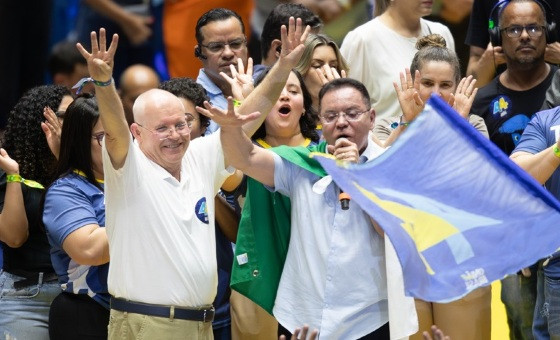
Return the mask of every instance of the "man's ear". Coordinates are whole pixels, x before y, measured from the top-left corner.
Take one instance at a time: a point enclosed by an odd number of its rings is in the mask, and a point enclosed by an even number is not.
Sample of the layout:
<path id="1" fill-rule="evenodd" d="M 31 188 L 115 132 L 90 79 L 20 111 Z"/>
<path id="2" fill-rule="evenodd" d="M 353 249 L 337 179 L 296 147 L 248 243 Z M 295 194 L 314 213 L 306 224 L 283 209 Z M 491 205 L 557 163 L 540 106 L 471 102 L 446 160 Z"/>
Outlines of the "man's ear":
<path id="1" fill-rule="evenodd" d="M 132 123 L 129 128 L 135 140 L 136 139 L 141 139 L 140 133 L 139 132 L 139 128 L 140 128 L 137 123 Z"/>
<path id="2" fill-rule="evenodd" d="M 275 60 L 278 60 L 280 56 L 282 45 L 282 44 L 281 40 L 275 39 L 274 39 L 271 44 L 271 46 L 268 53 L 273 55 Z"/>
<path id="3" fill-rule="evenodd" d="M 375 123 L 375 119 L 376 113 L 374 109 L 372 108 L 371 107 L 369 114 L 370 115 L 371 123 L 370 130 L 373 130 Z"/>

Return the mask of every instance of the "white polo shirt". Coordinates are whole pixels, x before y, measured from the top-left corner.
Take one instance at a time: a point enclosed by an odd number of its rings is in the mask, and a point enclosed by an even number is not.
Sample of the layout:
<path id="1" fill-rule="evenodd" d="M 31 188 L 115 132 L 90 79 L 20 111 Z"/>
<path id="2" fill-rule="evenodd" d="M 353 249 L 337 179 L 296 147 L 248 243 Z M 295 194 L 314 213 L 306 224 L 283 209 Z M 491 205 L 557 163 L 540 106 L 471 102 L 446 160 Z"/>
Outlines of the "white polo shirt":
<path id="1" fill-rule="evenodd" d="M 146 157 L 132 137 L 124 166 L 118 170 L 113 169 L 105 146 L 103 151 L 106 209 L 106 227 L 110 249 L 110 262 L 108 278 L 109 293 L 114 297 L 146 303 L 190 307 L 212 304 L 216 294 L 217 278 L 214 221 L 214 197 L 228 174 L 224 167 L 224 159 L 219 133 L 191 141 L 181 165 L 181 180 L 177 181 L 170 173 Z"/>
<path id="2" fill-rule="evenodd" d="M 357 339 L 372 332 L 388 322 L 387 287 L 383 238 L 375 231 L 368 215 L 351 201 L 349 210 L 342 210 L 338 199 L 339 189 L 332 181 L 327 187 L 324 193 L 313 192 L 313 185 L 321 178 L 275 155 L 275 189 L 291 198 L 291 234 L 289 246 L 273 310 L 274 315 L 281 324 L 292 332 L 303 324 L 308 324 L 311 329 L 319 328 L 322 339 Z M 384 150 L 371 141 L 362 155 L 372 159 Z"/>

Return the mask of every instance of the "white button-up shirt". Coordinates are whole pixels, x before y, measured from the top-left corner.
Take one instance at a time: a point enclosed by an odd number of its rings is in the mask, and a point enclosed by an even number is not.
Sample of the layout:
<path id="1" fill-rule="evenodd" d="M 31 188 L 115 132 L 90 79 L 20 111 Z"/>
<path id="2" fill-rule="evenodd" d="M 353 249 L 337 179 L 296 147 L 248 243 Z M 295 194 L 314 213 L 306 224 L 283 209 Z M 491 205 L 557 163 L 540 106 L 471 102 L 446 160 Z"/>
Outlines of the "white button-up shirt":
<path id="1" fill-rule="evenodd" d="M 349 210 L 342 210 L 338 198 L 340 190 L 333 182 L 327 185 L 323 194 L 313 190 L 313 185 L 321 178 L 275 155 L 275 189 L 292 199 L 291 234 L 289 248 L 274 306 L 273 312 L 278 321 L 291 332 L 304 324 L 309 324 L 311 329 L 318 328 L 322 339 L 346 339 L 359 338 L 372 332 L 388 322 L 387 289 L 383 238 L 376 233 L 368 215 L 351 201 Z M 375 158 L 383 150 L 371 141 L 363 154 L 369 159 Z"/>

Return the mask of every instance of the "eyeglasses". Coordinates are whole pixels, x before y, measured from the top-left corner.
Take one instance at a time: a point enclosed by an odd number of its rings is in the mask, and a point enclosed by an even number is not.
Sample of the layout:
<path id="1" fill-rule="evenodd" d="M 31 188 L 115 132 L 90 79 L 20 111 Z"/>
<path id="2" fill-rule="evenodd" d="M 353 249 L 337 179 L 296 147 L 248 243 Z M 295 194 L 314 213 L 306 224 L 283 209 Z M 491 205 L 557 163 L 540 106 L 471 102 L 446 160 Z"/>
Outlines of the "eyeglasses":
<path id="1" fill-rule="evenodd" d="M 524 29 L 525 30 L 526 30 L 528 35 L 533 38 L 540 37 L 543 33 L 545 26 L 533 24 L 525 26 L 515 25 L 513 25 L 505 28 L 500 31 L 505 31 L 507 36 L 511 38 L 516 38 L 520 37 Z"/>
<path id="2" fill-rule="evenodd" d="M 246 43 L 246 38 L 239 38 L 234 40 L 233 40 L 226 43 L 222 42 L 211 42 L 206 45 L 205 45 L 201 43 L 200 45 L 208 49 L 211 53 L 216 53 L 214 54 L 220 53 L 224 51 L 226 45 L 230 47 L 231 50 L 236 51 L 237 51 L 244 47 Z"/>
<path id="3" fill-rule="evenodd" d="M 186 121 L 175 124 L 174 127 L 165 126 L 161 126 L 153 130 L 149 129 L 138 123 L 137 125 L 147 130 L 156 136 L 160 140 L 164 140 L 168 138 L 172 135 L 173 131 L 176 131 L 179 135 L 184 136 L 189 134 L 192 124 L 195 119 L 193 115 L 189 113 L 186 113 Z"/>
<path id="4" fill-rule="evenodd" d="M 92 135 L 92 138 L 97 140 L 98 145 L 101 146 L 103 145 L 101 144 L 105 136 L 105 132 L 101 132 L 94 135 Z"/>
<path id="5" fill-rule="evenodd" d="M 324 124 L 328 124 L 333 123 L 337 121 L 341 115 L 349 122 L 356 121 L 360 118 L 362 114 L 363 114 L 370 111 L 368 110 L 364 111 L 352 110 L 347 110 L 349 111 L 333 112 L 326 112 L 325 114 L 321 115 Z"/>

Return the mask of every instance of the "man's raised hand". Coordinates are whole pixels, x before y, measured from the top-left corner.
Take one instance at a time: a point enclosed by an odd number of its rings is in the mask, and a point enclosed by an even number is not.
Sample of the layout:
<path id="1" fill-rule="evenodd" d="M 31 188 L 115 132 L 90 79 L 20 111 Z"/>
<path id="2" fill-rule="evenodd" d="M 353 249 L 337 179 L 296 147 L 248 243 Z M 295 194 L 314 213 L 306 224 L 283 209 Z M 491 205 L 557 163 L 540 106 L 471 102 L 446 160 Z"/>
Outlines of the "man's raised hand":
<path id="1" fill-rule="evenodd" d="M 90 36 L 91 40 L 91 53 L 84 48 L 82 44 L 78 43 L 76 45 L 79 51 L 86 60 L 88 65 L 88 70 L 91 77 L 97 81 L 105 82 L 111 79 L 114 62 L 114 57 L 118 44 L 118 35 L 114 34 L 108 49 L 107 50 L 106 37 L 106 32 L 104 28 L 99 29 L 99 40 L 95 31 L 91 32 Z"/>
<path id="2" fill-rule="evenodd" d="M 196 106 L 196 110 L 200 113 L 208 117 L 218 124 L 222 128 L 231 128 L 240 127 L 244 124 L 248 122 L 258 118 L 261 113 L 259 112 L 254 112 L 250 114 L 246 115 L 241 115 L 236 112 L 233 102 L 233 98 L 231 96 L 227 98 L 228 104 L 228 110 L 223 110 L 214 106 L 207 101 L 204 102 L 204 108 Z"/>

